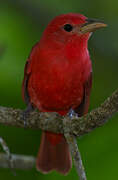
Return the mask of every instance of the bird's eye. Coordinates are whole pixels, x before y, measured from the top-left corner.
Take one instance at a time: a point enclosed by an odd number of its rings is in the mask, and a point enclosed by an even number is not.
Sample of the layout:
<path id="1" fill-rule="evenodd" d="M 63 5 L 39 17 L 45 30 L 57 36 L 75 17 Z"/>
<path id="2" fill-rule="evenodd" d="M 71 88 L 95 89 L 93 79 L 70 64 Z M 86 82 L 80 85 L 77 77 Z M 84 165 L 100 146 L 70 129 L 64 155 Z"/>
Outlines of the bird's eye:
<path id="1" fill-rule="evenodd" d="M 64 26 L 64 30 L 68 32 L 71 32 L 73 28 L 73 26 L 69 24 L 65 24 Z"/>

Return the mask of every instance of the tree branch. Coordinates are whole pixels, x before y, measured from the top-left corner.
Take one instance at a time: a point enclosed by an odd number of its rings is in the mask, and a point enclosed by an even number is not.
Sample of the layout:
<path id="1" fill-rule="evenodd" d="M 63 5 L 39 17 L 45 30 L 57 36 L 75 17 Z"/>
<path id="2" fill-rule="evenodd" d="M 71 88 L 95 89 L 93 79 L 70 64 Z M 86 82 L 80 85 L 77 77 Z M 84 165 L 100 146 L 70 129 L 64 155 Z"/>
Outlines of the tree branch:
<path id="1" fill-rule="evenodd" d="M 11 170 L 13 170 L 13 165 L 12 156 L 10 152 L 9 148 L 6 143 L 2 137 L 0 137 L 0 143 L 3 149 L 7 156 L 8 165 Z"/>
<path id="2" fill-rule="evenodd" d="M 77 143 L 76 138 L 75 136 L 71 134 L 70 129 L 70 127 L 68 127 L 68 120 L 67 122 L 66 118 L 64 118 L 63 121 L 64 135 L 69 146 L 70 151 L 72 155 L 74 162 L 74 164 L 76 168 L 78 175 L 79 179 L 82 180 L 87 180 L 86 177 L 86 175 L 82 161 L 80 152 L 79 151 Z"/>
<path id="3" fill-rule="evenodd" d="M 93 110 L 89 113 L 81 118 L 73 117 L 70 119 L 68 116 L 64 117 L 61 116 L 56 113 L 43 113 L 35 111 L 31 113 L 28 119 L 27 120 L 27 128 L 38 129 L 46 130 L 49 131 L 57 133 L 64 133 L 63 130 L 63 124 L 61 120 L 63 120 L 63 118 L 66 118 L 68 123 L 68 127 L 70 127 L 71 133 L 77 135 L 75 136 L 80 136 L 84 134 L 88 133 L 94 129 L 95 128 L 97 128 L 103 125 L 117 112 L 118 112 L 118 89 L 108 98 L 107 98 L 101 106 L 94 110 Z M 0 124 L 6 125 L 9 126 L 14 126 L 24 128 L 24 123 L 21 117 L 22 110 L 4 107 L 0 107 Z"/>
<path id="4" fill-rule="evenodd" d="M 27 120 L 27 128 L 40 129 L 49 131 L 57 133 L 63 133 L 65 136 L 70 148 L 70 150 L 73 156 L 75 166 L 77 170 L 79 176 L 81 180 L 86 180 L 86 176 L 83 165 L 82 164 L 81 156 L 77 146 L 76 140 L 73 135 L 80 136 L 87 133 L 91 131 L 95 128 L 99 127 L 105 124 L 111 116 L 117 112 L 118 112 L 118 88 L 110 97 L 105 100 L 103 104 L 98 108 L 92 111 L 86 115 L 80 118 L 76 116 L 69 118 L 69 116 L 62 117 L 56 113 L 50 113 L 32 112 Z M 10 108 L 2 107 L 0 107 L 0 123 L 4 125 L 20 127 L 24 127 L 24 123 L 21 117 L 22 113 L 22 110 Z M 14 165 L 14 168 L 25 169 L 29 169 L 33 167 L 35 163 L 35 157 L 16 155 L 12 155 L 12 161 Z M 8 155 L 2 154 L 0 154 L 0 167 L 5 167 L 9 168 Z M 4 145 L 3 142 L 2 145 Z"/>
<path id="5" fill-rule="evenodd" d="M 14 168 L 15 169 L 19 169 L 28 170 L 33 168 L 34 166 L 35 168 L 35 163 L 36 159 L 32 156 L 19 155 L 13 154 L 11 155 L 12 157 Z M 0 168 L 9 168 L 9 163 L 7 154 L 3 153 L 0 153 Z"/>

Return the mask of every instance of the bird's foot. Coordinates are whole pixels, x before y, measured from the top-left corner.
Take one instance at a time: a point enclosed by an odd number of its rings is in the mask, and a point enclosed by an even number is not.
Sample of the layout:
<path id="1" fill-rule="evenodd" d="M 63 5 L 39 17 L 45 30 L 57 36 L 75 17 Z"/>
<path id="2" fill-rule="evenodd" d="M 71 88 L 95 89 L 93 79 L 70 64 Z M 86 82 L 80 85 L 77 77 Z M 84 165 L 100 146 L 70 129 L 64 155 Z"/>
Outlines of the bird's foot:
<path id="1" fill-rule="evenodd" d="M 22 112 L 21 117 L 23 119 L 24 123 L 24 128 L 27 128 L 27 123 L 28 125 L 27 119 L 32 111 L 34 110 L 34 106 L 33 108 L 32 104 L 28 104 L 27 108 Z"/>
<path id="2" fill-rule="evenodd" d="M 74 115 L 74 117 L 78 117 L 78 114 L 76 113 L 75 112 L 73 109 L 70 109 L 69 113 L 68 111 L 68 115 L 71 119 Z"/>

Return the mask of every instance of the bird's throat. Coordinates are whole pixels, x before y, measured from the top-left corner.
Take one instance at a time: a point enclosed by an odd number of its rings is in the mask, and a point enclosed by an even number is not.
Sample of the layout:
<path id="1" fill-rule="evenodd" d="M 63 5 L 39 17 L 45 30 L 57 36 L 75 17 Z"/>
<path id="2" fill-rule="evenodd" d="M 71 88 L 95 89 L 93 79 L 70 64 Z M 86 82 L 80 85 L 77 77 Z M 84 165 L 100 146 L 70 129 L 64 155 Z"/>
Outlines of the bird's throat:
<path id="1" fill-rule="evenodd" d="M 73 60 L 72 61 L 79 59 L 77 60 L 82 59 L 84 59 L 88 57 L 89 56 L 88 49 L 88 37 L 79 38 L 81 37 L 74 39 L 68 43 L 67 44 L 65 48 L 66 56 L 69 61 Z"/>

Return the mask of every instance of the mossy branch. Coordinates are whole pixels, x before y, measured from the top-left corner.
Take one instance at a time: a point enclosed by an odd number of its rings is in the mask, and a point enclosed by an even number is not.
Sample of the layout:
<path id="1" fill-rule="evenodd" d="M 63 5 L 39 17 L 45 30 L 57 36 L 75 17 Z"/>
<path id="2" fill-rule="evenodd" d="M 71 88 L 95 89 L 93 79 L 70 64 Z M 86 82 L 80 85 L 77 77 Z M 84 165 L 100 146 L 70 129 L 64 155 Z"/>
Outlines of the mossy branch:
<path id="1" fill-rule="evenodd" d="M 61 116 L 56 113 L 43 113 L 36 111 L 32 112 L 28 118 L 27 121 L 27 128 L 38 129 L 46 130 L 49 131 L 57 133 L 63 133 L 63 124 L 62 122 L 63 118 L 66 118 L 68 123 L 68 127 L 70 127 L 69 131 L 73 134 L 77 136 L 80 136 L 85 134 L 88 133 L 94 129 L 99 127 L 103 125 L 117 112 L 118 112 L 118 88 L 110 97 L 105 100 L 103 104 L 99 105 L 101 106 L 97 108 L 91 111 L 91 112 L 84 116 L 79 118 L 75 117 L 72 117 L 71 120 L 68 116 L 64 117 Z M 4 107 L 0 107 L 0 124 L 8 126 L 13 126 L 17 127 L 24 128 L 24 123 L 21 117 L 22 111 L 23 110 Z"/>
<path id="2" fill-rule="evenodd" d="M 76 140 L 74 135 L 79 136 L 83 135 L 90 132 L 94 129 L 99 127 L 103 125 L 117 112 L 118 112 L 118 88 L 110 97 L 105 100 L 103 104 L 102 104 L 97 108 L 91 111 L 91 112 L 84 116 L 79 118 L 76 116 L 70 118 L 67 116 L 64 117 L 59 115 L 56 113 L 43 113 L 36 111 L 32 112 L 27 119 L 27 128 L 38 129 L 40 129 L 57 133 L 63 133 L 69 145 L 71 153 L 72 153 L 74 161 L 75 166 L 77 170 L 79 176 L 81 180 L 86 180 L 86 176 L 83 165 L 82 164 L 81 156 L 77 146 Z M 24 123 L 22 119 L 22 111 L 23 110 L 4 107 L 0 107 L 0 124 L 8 126 L 13 126 L 17 127 L 24 128 Z M 12 159 L 12 164 L 14 164 L 13 168 L 25 169 L 29 169 L 33 167 L 35 162 L 35 158 L 28 156 L 15 155 L 11 155 Z M 8 154 L 0 154 L 0 161 L 1 167 L 5 168 L 9 168 L 9 163 Z M 3 148 L 4 147 L 5 143 L 2 143 Z M 28 165 L 31 164 L 31 166 Z"/>

